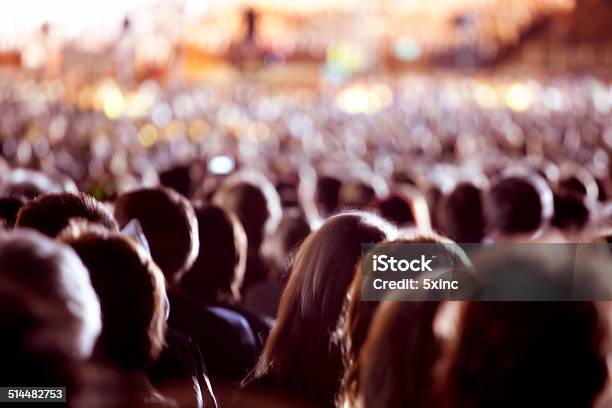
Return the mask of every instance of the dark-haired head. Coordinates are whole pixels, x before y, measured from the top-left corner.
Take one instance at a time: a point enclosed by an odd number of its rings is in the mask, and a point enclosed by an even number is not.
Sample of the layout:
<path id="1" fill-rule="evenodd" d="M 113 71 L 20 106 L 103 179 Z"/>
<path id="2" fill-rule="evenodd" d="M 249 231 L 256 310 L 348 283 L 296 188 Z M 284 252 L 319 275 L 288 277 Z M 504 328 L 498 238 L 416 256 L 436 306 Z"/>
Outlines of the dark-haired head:
<path id="1" fill-rule="evenodd" d="M 271 232 L 275 230 L 281 216 L 281 208 L 279 196 L 271 182 L 259 173 L 253 172 L 236 173 L 226 180 L 216 192 L 213 199 L 215 204 L 231 212 L 235 213 L 243 226 L 247 236 L 249 250 L 259 250 L 266 232 Z"/>
<path id="2" fill-rule="evenodd" d="M 507 236 L 527 234 L 533 235 L 547 225 L 553 213 L 553 198 L 551 190 L 546 183 L 540 176 L 529 174 L 527 175 L 517 175 L 505 176 L 494 182 L 485 197 L 484 205 L 488 231 L 491 235 Z"/>
<path id="3" fill-rule="evenodd" d="M 294 256 L 302 243 L 311 232 L 310 226 L 304 215 L 299 211 L 286 210 L 281 220 L 275 233 L 267 237 L 264 247 L 264 253 L 272 264 L 273 272 L 273 278 L 277 278 L 280 273 L 289 272 L 290 267 Z"/>
<path id="4" fill-rule="evenodd" d="M 394 194 L 378 202 L 376 206 L 382 216 L 394 224 L 403 227 L 415 225 L 415 218 L 409 203 L 398 195 Z"/>
<path id="5" fill-rule="evenodd" d="M 337 211 L 339 204 L 339 198 L 342 182 L 337 178 L 329 176 L 322 176 L 317 178 L 314 200 L 318 213 L 321 218 L 326 218 Z"/>
<path id="6" fill-rule="evenodd" d="M 90 196 L 84 193 L 54 193 L 40 196 L 24 204 L 18 212 L 15 227 L 22 228 L 29 228 L 34 229 L 50 237 L 54 237 L 69 225 L 71 219 L 78 218 L 86 220 L 90 222 L 102 225 L 110 230 L 116 231 L 118 229 L 116 221 L 104 205 Z"/>
<path id="7" fill-rule="evenodd" d="M 200 248 L 198 256 L 194 263 L 181 279 L 181 287 L 183 292 L 210 303 L 227 302 L 232 303 L 240 300 L 240 290 L 244 276 L 246 262 L 247 242 L 245 233 L 237 218 L 233 215 L 216 206 L 205 206 L 194 209 L 198 221 Z"/>
<path id="8" fill-rule="evenodd" d="M 190 268 L 197 256 L 199 248 L 199 237 L 196 218 L 193 208 L 186 198 L 175 191 L 167 188 L 152 188 L 131 191 L 123 194 L 116 200 L 114 212 L 119 225 L 123 227 L 133 219 L 138 219 L 150 248 L 151 254 L 153 259 L 163 272 L 169 284 L 177 284 L 184 272 Z"/>
<path id="9" fill-rule="evenodd" d="M 590 212 L 583 197 L 573 194 L 558 194 L 560 193 L 554 195 L 554 214 L 551 220 L 551 224 L 552 226 L 568 232 L 579 232 L 587 225 L 590 219 Z"/>
<path id="10" fill-rule="evenodd" d="M 481 242 L 484 237 L 485 229 L 485 224 L 481 190 L 470 183 L 459 183 L 448 196 L 443 196 L 438 203 L 437 219 L 439 224 L 439 228 L 450 238 L 459 243 L 476 243 Z"/>
<path id="11" fill-rule="evenodd" d="M 160 173 L 159 176 L 160 183 L 164 186 L 173 189 L 186 197 L 190 197 L 192 192 L 191 170 L 191 166 L 176 166 Z"/>
<path id="12" fill-rule="evenodd" d="M 244 282 L 244 288 L 267 278 L 267 272 L 261 257 L 261 247 L 265 236 L 275 231 L 282 214 L 279 196 L 271 182 L 263 175 L 254 171 L 244 171 L 233 175 L 224 181 L 213 197 L 213 203 L 235 214 L 244 228 L 247 237 L 248 247 L 247 265 Z"/>
<path id="13" fill-rule="evenodd" d="M 454 329 L 446 332 L 442 357 L 439 366 L 439 390 L 445 390 L 438 395 L 449 397 L 444 406 L 486 407 L 491 406 L 516 406 L 527 400 L 534 406 L 590 406 L 605 383 L 607 372 L 604 352 L 604 324 L 593 301 L 557 301 L 566 298 L 570 292 L 576 299 L 597 298 L 593 291 L 609 289 L 593 283 L 609 268 L 609 255 L 590 246 L 576 251 L 575 246 L 559 246 L 522 244 L 499 246 L 472 256 L 480 281 L 492 288 L 500 287 L 494 281 L 496 277 L 512 275 L 514 280 L 523 280 L 514 290 L 506 280 L 504 287 L 496 290 L 501 298 L 527 301 L 505 302 L 465 302 L 451 318 Z M 529 301 L 535 298 L 552 301 Z"/>
<path id="14" fill-rule="evenodd" d="M 372 206 L 376 199 L 376 191 L 374 186 L 364 180 L 358 179 L 346 181 L 341 187 L 339 195 L 339 205 L 341 209 L 364 209 Z"/>
<path id="15" fill-rule="evenodd" d="M 97 358 L 125 370 L 142 370 L 157 359 L 163 346 L 166 322 L 165 289 L 163 274 L 142 248 L 119 233 L 113 233 L 101 228 L 78 224 L 72 226 L 60 235 L 60 239 L 70 245 L 88 268 L 92 284 L 101 302 L 103 321 L 103 329 L 96 350 Z"/>
<path id="16" fill-rule="evenodd" d="M 9 196 L 0 198 L 0 219 L 4 224 L 5 228 L 9 229 L 13 228 L 19 211 L 21 207 L 25 204 L 26 200 L 21 197 L 13 197 Z"/>
<path id="17" fill-rule="evenodd" d="M 461 306 L 458 319 L 458 336 L 447 341 L 440 364 L 440 372 L 439 395 L 447 397 L 440 406 L 456 407 L 460 406 L 481 407 L 500 406 L 509 407 L 523 404 L 527 401 L 534 406 L 591 406 L 604 385 L 608 373 L 602 348 L 604 338 L 600 319 L 594 302 L 467 302 Z"/>

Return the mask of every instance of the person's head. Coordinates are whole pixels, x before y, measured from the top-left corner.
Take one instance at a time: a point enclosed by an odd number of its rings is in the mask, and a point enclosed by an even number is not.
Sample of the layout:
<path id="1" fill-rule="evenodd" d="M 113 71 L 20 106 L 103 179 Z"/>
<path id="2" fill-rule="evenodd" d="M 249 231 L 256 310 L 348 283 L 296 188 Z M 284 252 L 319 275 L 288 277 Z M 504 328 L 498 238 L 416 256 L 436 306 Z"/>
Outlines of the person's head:
<path id="1" fill-rule="evenodd" d="M 259 173 L 250 172 L 234 174 L 224 181 L 213 197 L 213 203 L 231 212 L 235 213 L 243 226 L 246 233 L 249 249 L 253 251 L 259 251 L 265 234 L 274 232 L 282 215 L 279 195 L 271 182 Z"/>
<path id="2" fill-rule="evenodd" d="M 227 301 L 232 302 L 240 300 L 240 290 L 244 276 L 246 262 L 247 242 L 245 233 L 236 216 L 218 207 L 210 205 L 196 208 L 195 212 L 198 222 L 200 245 L 198 257 L 194 263 L 181 279 L 181 287 L 184 292 L 192 296 L 211 302 Z"/>
<path id="3" fill-rule="evenodd" d="M 455 407 L 460 406 L 481 407 L 502 406 L 507 407 L 523 405 L 527 400 L 531 406 L 591 406 L 604 385 L 607 375 L 605 357 L 602 351 L 603 333 L 597 310 L 593 302 L 466 302 L 460 306 L 457 320 L 458 334 L 444 346 L 439 367 L 439 383 L 437 389 L 446 399 L 441 406 Z"/>
<path id="4" fill-rule="evenodd" d="M 302 243 L 311 232 L 310 226 L 304 215 L 299 211 L 290 209 L 285 211 L 276 232 L 267 237 L 264 246 L 264 253 L 269 259 L 273 266 L 274 272 L 279 273 L 289 272 L 288 270 L 293 256 L 297 251 Z"/>
<path id="5" fill-rule="evenodd" d="M 399 195 L 393 194 L 388 197 L 376 203 L 376 207 L 380 213 L 380 215 L 394 224 L 401 227 L 410 226 L 415 224 L 415 218 L 409 203 Z"/>
<path id="6" fill-rule="evenodd" d="M 93 287 L 99 297 L 102 309 L 102 331 L 96 350 L 96 356 L 101 360 L 126 370 L 142 370 L 156 360 L 163 347 L 166 327 L 166 296 L 163 274 L 141 247 L 119 233 L 111 232 L 99 227 L 76 223 L 60 234 L 59 239 L 71 246 L 76 252 L 88 269 Z"/>
<path id="7" fill-rule="evenodd" d="M 590 211 L 584 200 L 584 198 L 577 195 L 558 193 L 554 195 L 554 214 L 551 220 L 551 225 L 564 231 L 569 232 L 579 232 L 587 225 L 590 219 Z"/>
<path id="8" fill-rule="evenodd" d="M 455 311 L 446 326 L 453 328 L 441 335 L 443 348 L 438 368 L 438 387 L 448 399 L 445 406 L 515 406 L 528 399 L 534 406 L 591 406 L 595 397 L 604 384 L 607 372 L 603 348 L 604 326 L 592 301 L 565 301 L 570 297 L 575 300 L 609 298 L 609 285 L 601 284 L 611 262 L 608 253 L 592 246 L 537 244 L 520 244 L 495 246 L 471 256 L 480 281 L 486 286 L 489 299 L 512 299 L 516 302 L 465 302 Z M 503 279 L 510 276 L 512 280 Z"/>
<path id="9" fill-rule="evenodd" d="M 189 166 L 176 166 L 160 173 L 159 178 L 161 185 L 173 189 L 186 197 L 190 197 L 192 192 L 191 167 Z"/>
<path id="10" fill-rule="evenodd" d="M 482 200 L 482 195 L 480 189 L 470 183 L 459 183 L 447 196 L 443 196 L 438 203 L 437 217 L 439 226 L 444 234 L 455 241 L 461 243 L 476 243 L 481 242 L 484 237 L 485 227 L 484 214 Z"/>
<path id="11" fill-rule="evenodd" d="M 365 341 L 373 316 L 381 302 L 375 301 L 363 301 L 361 296 L 363 281 L 363 272 L 360 265 L 348 290 L 345 302 L 334 335 L 333 341 L 338 343 L 342 351 L 344 367 L 344 373 L 340 390 L 337 400 L 342 407 L 346 402 L 350 405 L 355 403 L 360 391 L 359 373 L 361 362 L 359 358 L 361 349 Z M 424 232 L 416 230 L 402 232 L 395 240 L 382 242 L 372 248 L 372 252 L 378 251 L 378 247 L 386 247 L 385 254 L 390 252 L 389 244 L 422 244 L 435 245 L 435 253 L 445 253 L 453 260 L 456 268 L 460 267 L 467 271 L 472 270 L 468 258 L 461 248 L 449 239 L 432 232 Z M 397 246 L 396 250 L 400 252 L 397 258 L 401 257 L 401 246 Z"/>
<path id="12" fill-rule="evenodd" d="M 104 205 L 90 196 L 84 193 L 54 193 L 40 196 L 28 202 L 21 207 L 18 213 L 15 223 L 15 228 L 29 228 L 34 229 L 50 237 L 54 237 L 69 225 L 71 219 L 77 218 L 86 220 L 93 223 L 99 224 L 109 229 L 115 231 L 118 229 L 116 221 Z"/>
<path id="13" fill-rule="evenodd" d="M 433 330 L 433 324 L 440 302 L 394 301 L 384 301 L 375 313 L 366 341 L 359 353 L 360 366 L 357 374 L 361 385 L 356 398 L 362 408 L 386 407 L 390 408 L 435 406 L 433 402 L 434 365 L 439 355 L 439 345 Z"/>
<path id="14" fill-rule="evenodd" d="M 0 350 L 2 365 L 0 376 L 12 384 L 32 381 L 38 378 L 49 380 L 44 373 L 51 374 L 55 363 L 87 360 L 90 356 L 101 329 L 100 304 L 92 287 L 86 268 L 71 248 L 56 242 L 34 231 L 14 231 L 0 234 L 0 319 L 3 330 L 3 346 Z"/>
<path id="15" fill-rule="evenodd" d="M 546 183 L 540 176 L 531 174 L 527 175 L 519 175 L 505 176 L 494 182 L 485 197 L 484 204 L 486 221 L 488 232 L 495 235 L 508 236 L 526 234 L 534 234 L 546 226 L 553 213 L 553 198 L 551 190 Z"/>
<path id="16" fill-rule="evenodd" d="M 122 228 L 135 218 L 139 221 L 150 248 L 152 258 L 161 269 L 170 285 L 177 284 L 184 272 L 188 270 L 196 259 L 199 249 L 199 236 L 196 216 L 192 206 L 185 198 L 175 191 L 167 188 L 148 188 L 130 191 L 119 196 L 115 203 L 114 214 L 119 224 Z"/>
<path id="17" fill-rule="evenodd" d="M 358 179 L 354 179 L 346 182 L 341 187 L 339 195 L 339 204 L 340 208 L 351 209 L 365 209 L 372 206 L 377 198 L 376 191 L 373 185 L 364 180 Z"/>
<path id="18" fill-rule="evenodd" d="M 338 387 L 342 366 L 339 348 L 333 344 L 330 348 L 330 337 L 340 314 L 346 293 L 355 273 L 355 269 L 360 258 L 362 244 L 373 244 L 392 236 L 395 228 L 377 216 L 361 212 L 346 212 L 331 217 L 305 240 L 297 254 L 289 280 L 281 298 L 276 324 L 269 336 L 259 361 L 254 370 L 254 377 L 270 376 L 277 385 L 286 392 L 297 394 L 311 401 L 323 404 L 330 404 Z"/>
<path id="19" fill-rule="evenodd" d="M 317 178 L 314 199 L 317 211 L 321 218 L 326 218 L 336 212 L 339 206 L 339 198 L 342 182 L 337 178 L 330 176 L 321 176 Z"/>
<path id="20" fill-rule="evenodd" d="M 13 197 L 9 196 L 0 198 L 0 220 L 4 225 L 6 229 L 10 229 L 14 226 L 17 216 L 17 214 L 21 207 L 25 204 L 26 200 L 21 197 Z"/>

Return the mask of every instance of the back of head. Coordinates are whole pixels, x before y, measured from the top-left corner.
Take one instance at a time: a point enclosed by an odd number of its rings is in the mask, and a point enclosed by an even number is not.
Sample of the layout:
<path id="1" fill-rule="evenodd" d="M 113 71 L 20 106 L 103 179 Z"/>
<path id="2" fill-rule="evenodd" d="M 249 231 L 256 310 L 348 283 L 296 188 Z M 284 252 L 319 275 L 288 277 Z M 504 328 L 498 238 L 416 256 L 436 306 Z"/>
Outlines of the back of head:
<path id="1" fill-rule="evenodd" d="M 398 195 L 391 195 L 385 199 L 378 202 L 376 206 L 382 216 L 386 219 L 398 226 L 404 227 L 407 226 L 414 225 L 415 219 L 411 206 L 408 202 Z"/>
<path id="2" fill-rule="evenodd" d="M 551 225 L 562 230 L 569 232 L 579 232 L 587 225 L 590 219 L 590 212 L 582 197 L 575 195 L 558 193 L 554 195 L 554 214 L 551 221 Z"/>
<path id="3" fill-rule="evenodd" d="M 101 302 L 103 321 L 103 327 L 97 350 L 100 357 L 124 369 L 144 369 L 157 358 L 162 349 L 165 332 L 165 288 L 163 275 L 157 266 L 152 262 L 141 248 L 128 239 L 117 233 L 112 233 L 100 228 L 76 226 L 66 231 L 59 237 L 74 249 L 89 270 L 93 286 Z"/>
<path id="4" fill-rule="evenodd" d="M 433 366 L 439 354 L 439 347 L 433 331 L 433 321 L 439 306 L 438 302 L 389 301 L 383 302 L 376 312 L 366 341 L 360 353 L 359 381 L 361 385 L 358 398 L 364 408 L 383 407 L 392 408 L 409 407 L 432 407 L 433 387 Z"/>
<path id="5" fill-rule="evenodd" d="M 175 166 L 159 174 L 160 183 L 164 186 L 173 189 L 186 197 L 190 197 L 192 192 L 191 177 L 191 168 L 188 166 Z"/>
<path id="6" fill-rule="evenodd" d="M 364 209 L 372 206 L 376 198 L 376 191 L 374 187 L 363 180 L 355 179 L 357 180 L 350 180 L 342 185 L 339 196 L 339 205 L 341 208 L 360 209 Z"/>
<path id="7" fill-rule="evenodd" d="M 360 392 L 359 371 L 362 363 L 359 357 L 374 315 L 380 303 L 376 301 L 363 301 L 361 295 L 364 279 L 363 272 L 360 265 L 354 278 L 349 288 L 345 303 L 334 336 L 334 341 L 338 342 L 342 350 L 345 369 L 340 392 L 338 396 L 340 403 L 354 404 Z M 388 254 L 393 251 L 388 244 L 433 244 L 436 248 L 435 253 L 446 253 L 454 262 L 456 268 L 471 269 L 467 256 L 461 248 L 449 239 L 432 232 L 425 232 L 415 229 L 402 232 L 395 240 L 382 242 L 371 249 L 374 254 L 378 247 L 385 247 L 384 252 Z M 395 250 L 400 251 L 397 255 L 401 256 L 402 249 L 399 245 Z"/>
<path id="8" fill-rule="evenodd" d="M 7 229 L 11 229 L 14 225 L 19 211 L 21 207 L 25 204 L 26 200 L 20 197 L 9 197 L 0 197 L 0 221 L 2 221 Z"/>
<path id="9" fill-rule="evenodd" d="M 298 211 L 287 210 L 283 215 L 276 232 L 270 236 L 268 236 L 264 245 L 264 253 L 272 262 L 278 273 L 286 272 L 290 264 L 295 251 L 297 251 L 302 243 L 311 232 L 310 226 L 304 215 Z"/>
<path id="10" fill-rule="evenodd" d="M 138 189 L 123 194 L 116 200 L 114 212 L 119 225 L 123 227 L 133 219 L 137 219 L 140 223 L 150 248 L 152 257 L 156 264 L 160 267 L 169 283 L 174 284 L 178 282 L 184 272 L 190 268 L 197 256 L 199 248 L 199 237 L 195 213 L 190 203 L 182 196 L 173 190 L 165 188 Z"/>
<path id="11" fill-rule="evenodd" d="M 464 243 L 476 243 L 481 242 L 484 237 L 485 226 L 481 190 L 470 183 L 461 183 L 456 186 L 450 194 L 442 198 L 438 204 L 440 210 L 437 218 L 440 227 L 447 236 L 457 242 Z"/>
<path id="12" fill-rule="evenodd" d="M 224 181 L 212 200 L 215 204 L 231 212 L 235 213 L 243 226 L 247 236 L 249 250 L 259 250 L 266 232 L 274 232 L 281 216 L 281 210 L 280 199 L 273 185 L 263 175 L 254 172 L 236 173 Z"/>
<path id="13" fill-rule="evenodd" d="M 23 290 L 19 290 L 9 285 L 5 287 L 5 282 L 0 280 L 3 284 L 0 288 L 0 322 L 3 332 L 0 356 L 2 363 L 0 370 L 0 381 L 6 384 L 29 386 L 33 384 L 45 384 L 49 386 L 73 386 L 75 382 L 73 369 L 78 366 L 77 360 L 71 355 L 70 344 L 61 323 L 67 322 L 66 318 L 57 312 L 62 308 L 58 304 L 40 299 Z"/>
<path id="14" fill-rule="evenodd" d="M 181 287 L 184 292 L 194 297 L 213 303 L 221 301 L 238 301 L 240 297 L 240 290 L 245 270 L 247 245 L 246 236 L 241 225 L 235 216 L 216 206 L 206 206 L 194 209 L 198 222 L 200 248 L 198 256 L 191 268 L 181 279 Z"/>
<path id="15" fill-rule="evenodd" d="M 440 389 L 444 389 L 448 399 L 445 406 L 487 407 L 492 406 L 511 407 L 520 405 L 527 401 L 534 406 L 591 406 L 604 384 L 607 376 L 605 358 L 602 352 L 603 333 L 596 306 L 591 302 L 468 302 L 462 307 L 459 318 L 459 335 L 446 346 L 441 366 L 443 374 Z"/>
<path id="16" fill-rule="evenodd" d="M 1 297 L 5 295 L 12 296 L 2 301 L 8 304 L 15 304 L 16 310 L 8 307 L 0 308 L 0 318 L 25 330 L 5 332 L 22 339 L 24 343 L 19 345 L 21 351 L 34 355 L 45 354 L 47 350 L 67 358 L 78 360 L 89 358 L 101 328 L 100 313 L 100 305 L 91 285 L 87 271 L 78 257 L 69 247 L 57 243 L 40 234 L 29 231 L 16 231 L 0 235 L 0 286 L 3 290 Z M 9 353 L 2 359 L 4 368 L 11 370 L 11 362 L 21 364 L 15 350 L 3 346 L 2 351 Z"/>
<path id="17" fill-rule="evenodd" d="M 339 197 L 342 183 L 339 179 L 329 176 L 322 176 L 317 179 L 315 191 L 315 202 L 318 212 L 321 217 L 325 218 L 336 212 L 339 206 Z"/>
<path id="18" fill-rule="evenodd" d="M 70 220 L 74 218 L 81 218 L 93 223 L 99 224 L 111 230 L 117 230 L 117 225 L 112 215 L 104 206 L 104 205 L 85 193 L 54 193 L 40 196 L 28 202 L 22 206 L 17 215 L 15 227 L 24 228 L 32 228 L 50 237 L 54 237 L 69 225 Z"/>
<path id="19" fill-rule="evenodd" d="M 329 218 L 320 229 L 312 233 L 301 246 L 296 258 L 290 279 L 281 298 L 277 322 L 269 337 L 255 372 L 256 377 L 271 375 L 276 383 L 286 391 L 294 393 L 321 404 L 331 403 L 338 386 L 338 380 L 342 366 L 340 352 L 337 346 L 330 347 L 330 335 L 337 322 L 348 287 L 353 278 L 361 252 L 361 245 L 379 242 L 394 233 L 393 227 L 377 216 L 360 212 L 347 212 Z"/>
<path id="20" fill-rule="evenodd" d="M 552 215 L 552 193 L 546 183 L 541 177 L 534 175 L 526 176 L 511 176 L 502 178 L 493 184 L 485 198 L 485 212 L 489 231 L 496 234 L 511 235 L 535 233 L 547 223 Z"/>

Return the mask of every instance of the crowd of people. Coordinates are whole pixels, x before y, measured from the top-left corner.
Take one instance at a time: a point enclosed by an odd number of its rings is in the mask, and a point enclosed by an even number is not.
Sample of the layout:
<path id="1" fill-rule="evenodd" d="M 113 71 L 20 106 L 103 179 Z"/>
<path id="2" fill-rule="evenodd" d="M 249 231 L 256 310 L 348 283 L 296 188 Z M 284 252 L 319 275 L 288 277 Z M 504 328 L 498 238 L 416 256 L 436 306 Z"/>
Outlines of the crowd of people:
<path id="1" fill-rule="evenodd" d="M 363 244 L 422 243 L 432 244 L 480 277 L 505 272 L 519 254 L 541 280 L 552 279 L 566 258 L 557 251 L 516 254 L 511 246 L 481 259 L 470 259 L 458 244 L 499 242 L 610 243 L 612 238 L 612 88 L 606 105 L 593 96 L 593 79 L 564 78 L 539 86 L 541 99 L 529 96 L 530 106 L 518 102 L 481 107 L 461 80 L 420 78 L 402 83 L 371 85 L 377 112 L 345 113 L 329 92 L 304 88 L 272 90 L 252 83 L 239 83 L 231 91 L 205 87 L 164 91 L 149 83 L 141 87 L 153 98 L 145 117 L 115 116 L 111 97 L 100 112 L 69 101 L 56 86 L 28 81 L 5 83 L 0 87 L 0 225 L 0 325 L 3 335 L 0 375 L 4 385 L 67 386 L 69 404 L 76 406 L 139 406 L 252 407 L 297 406 L 376 407 L 607 406 L 612 400 L 607 390 L 608 322 L 612 312 L 607 302 L 510 302 L 400 301 L 392 295 L 380 301 L 363 301 L 361 260 Z M 612 272 L 612 254 L 577 267 L 603 275 Z"/>

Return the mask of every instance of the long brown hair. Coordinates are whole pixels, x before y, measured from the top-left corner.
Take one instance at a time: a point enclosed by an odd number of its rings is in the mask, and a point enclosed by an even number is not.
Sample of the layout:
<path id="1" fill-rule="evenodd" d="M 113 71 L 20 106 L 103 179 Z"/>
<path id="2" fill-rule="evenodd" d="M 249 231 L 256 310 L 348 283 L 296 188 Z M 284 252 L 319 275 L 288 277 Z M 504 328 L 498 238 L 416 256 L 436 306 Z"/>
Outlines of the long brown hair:
<path id="1" fill-rule="evenodd" d="M 375 314 L 366 340 L 359 354 L 360 361 L 359 380 L 361 386 L 357 400 L 363 408 L 383 407 L 388 408 L 415 407 L 433 407 L 434 367 L 439 355 L 439 347 L 433 328 L 433 322 L 441 303 L 436 301 L 384 301 Z"/>
<path id="2" fill-rule="evenodd" d="M 360 391 L 359 374 L 360 366 L 359 353 L 366 339 L 371 322 L 380 302 L 376 301 L 362 301 L 361 297 L 362 283 L 362 272 L 359 266 L 347 294 L 344 306 L 333 337 L 333 341 L 338 343 L 341 350 L 345 370 L 337 400 L 337 406 L 353 406 Z M 416 228 L 402 231 L 396 240 L 390 241 L 385 241 L 380 244 L 384 245 L 390 243 L 402 243 L 413 244 L 417 243 L 430 244 L 438 244 L 456 260 L 457 264 L 469 269 L 470 265 L 466 264 L 467 257 L 461 248 L 449 239 L 430 231 L 423 231 Z M 377 251 L 375 246 L 371 251 Z"/>
<path id="3" fill-rule="evenodd" d="M 329 218 L 320 229 L 310 235 L 302 245 L 297 255 L 291 276 L 281 299 L 277 322 L 267 341 L 259 361 L 245 383 L 265 379 L 285 392 L 296 395 L 319 405 L 332 405 L 342 371 L 342 361 L 339 346 L 330 343 L 330 337 L 341 311 L 344 298 L 355 273 L 356 266 L 360 258 L 361 245 L 375 243 L 385 239 L 394 232 L 393 227 L 378 216 L 362 212 L 347 212 Z"/>

